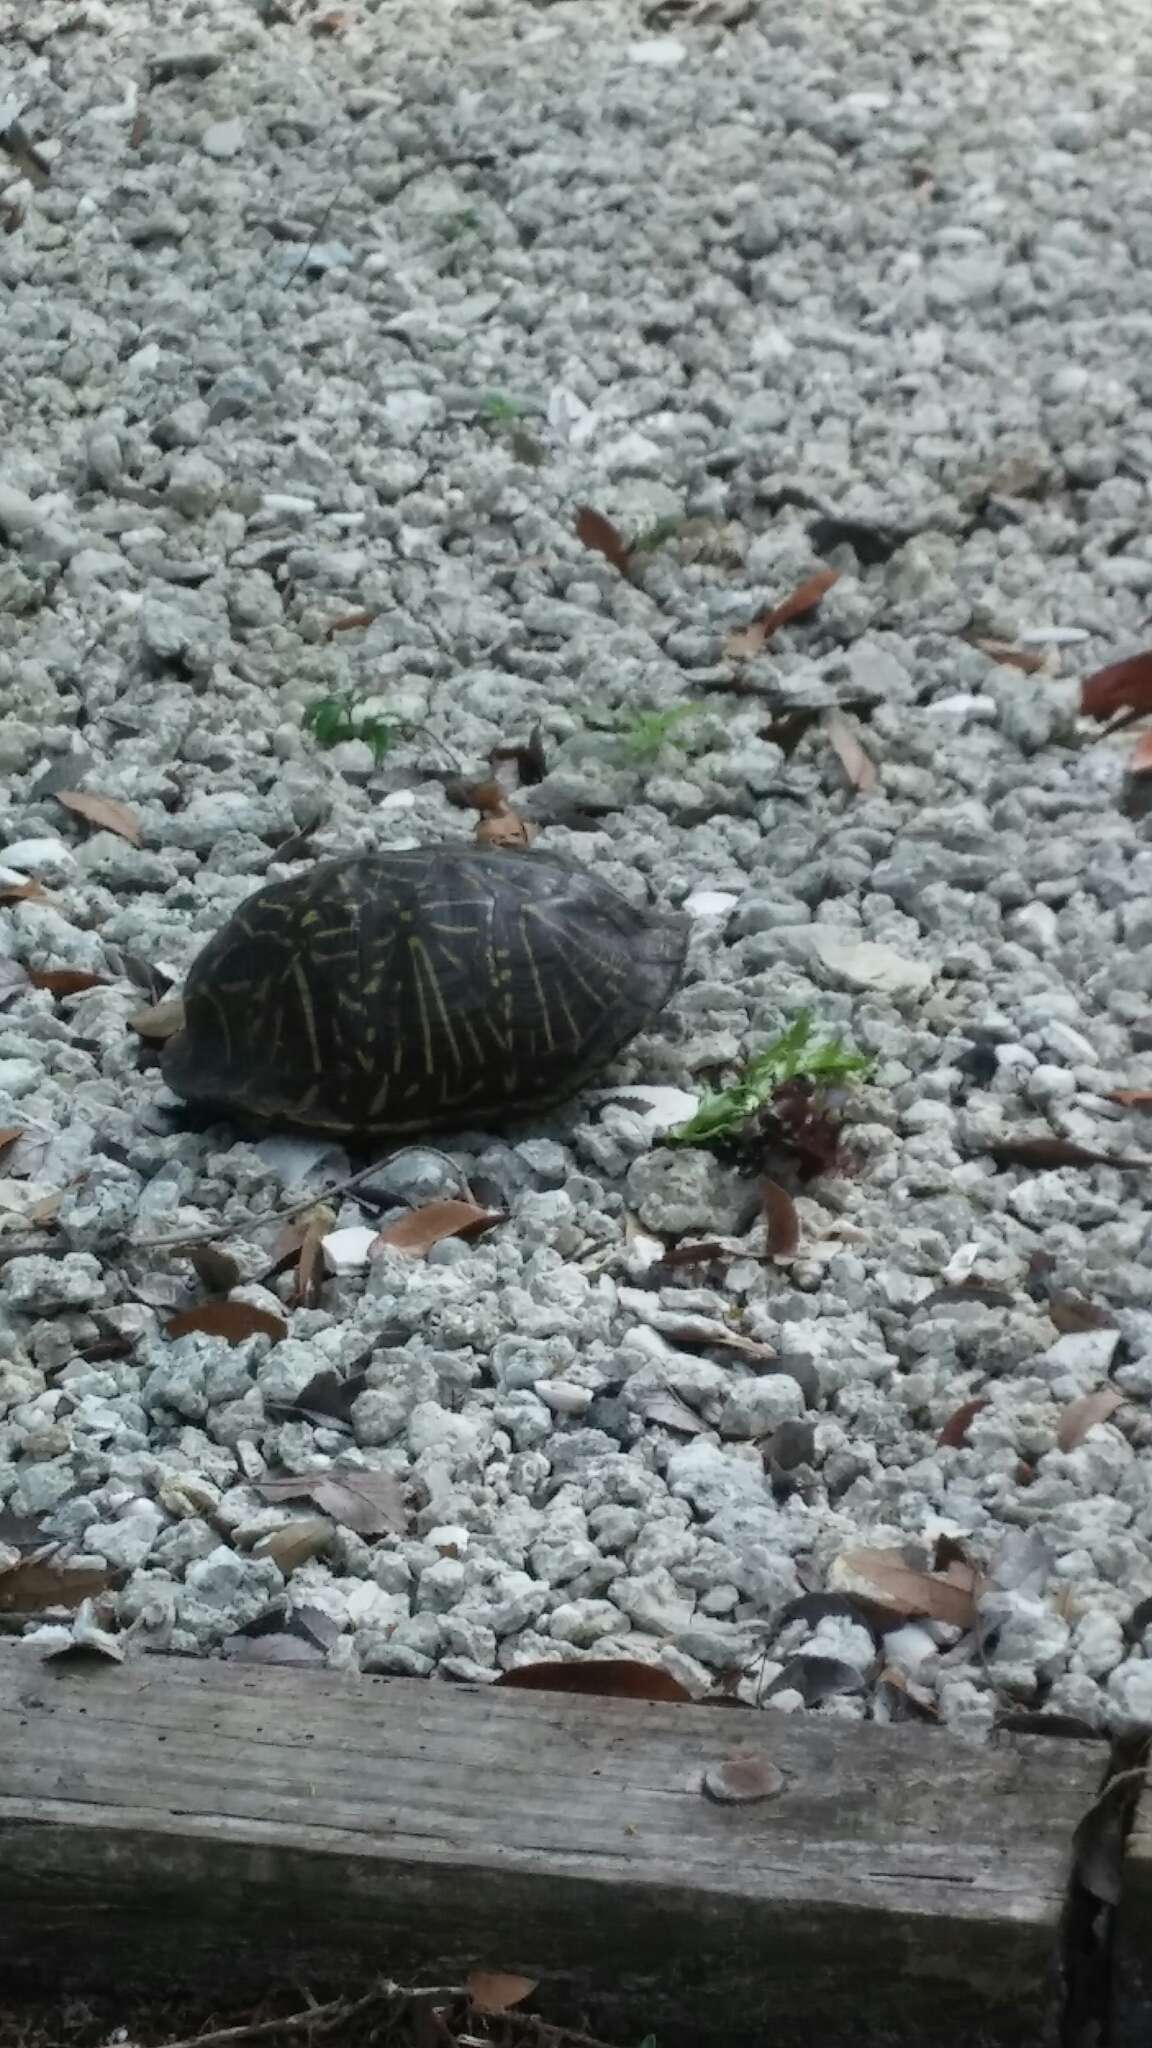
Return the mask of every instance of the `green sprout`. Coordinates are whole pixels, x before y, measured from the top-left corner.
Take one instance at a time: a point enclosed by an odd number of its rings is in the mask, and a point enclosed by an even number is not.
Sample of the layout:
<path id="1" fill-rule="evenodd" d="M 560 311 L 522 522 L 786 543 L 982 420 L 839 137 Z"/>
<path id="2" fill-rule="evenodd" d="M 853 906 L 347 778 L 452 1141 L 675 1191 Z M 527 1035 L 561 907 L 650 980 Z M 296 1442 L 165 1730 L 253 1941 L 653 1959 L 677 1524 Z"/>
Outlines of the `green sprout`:
<path id="1" fill-rule="evenodd" d="M 874 1063 L 870 1057 L 851 1050 L 838 1035 L 821 1044 L 814 1043 L 811 1013 L 801 1010 L 784 1032 L 747 1063 L 739 1079 L 729 1088 L 705 1095 L 692 1119 L 668 1133 L 668 1143 L 700 1145 L 732 1136 L 751 1118 L 771 1107 L 774 1095 L 781 1085 L 801 1077 L 822 1084 L 836 1084 L 870 1073 Z"/>
<path id="2" fill-rule="evenodd" d="M 517 421 L 530 410 L 527 403 L 494 389 L 483 394 L 478 405 L 478 412 L 489 421 L 500 424 L 505 424 Z"/>
<path id="3" fill-rule="evenodd" d="M 633 714 L 621 725 L 620 736 L 629 753 L 641 760 L 650 760 L 657 757 L 666 744 L 680 744 L 675 737 L 678 726 L 686 719 L 705 709 L 700 703 L 692 702 L 660 710 L 653 709 Z"/>
<path id="4" fill-rule="evenodd" d="M 398 721 L 366 713 L 351 691 L 316 700 L 306 707 L 302 715 L 302 727 L 312 734 L 319 746 L 329 748 L 345 741 L 359 739 L 369 745 L 377 766 L 404 735 L 404 727 Z"/>

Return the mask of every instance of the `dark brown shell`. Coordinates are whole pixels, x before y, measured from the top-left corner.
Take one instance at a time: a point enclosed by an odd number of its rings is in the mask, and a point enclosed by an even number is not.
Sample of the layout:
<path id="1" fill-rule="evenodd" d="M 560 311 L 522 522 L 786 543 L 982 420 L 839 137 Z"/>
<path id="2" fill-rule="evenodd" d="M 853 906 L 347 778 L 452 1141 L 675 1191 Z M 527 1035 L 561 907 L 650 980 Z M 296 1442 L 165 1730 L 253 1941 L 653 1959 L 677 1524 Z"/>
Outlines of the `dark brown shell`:
<path id="1" fill-rule="evenodd" d="M 543 1108 L 570 1095 L 620 1050 L 666 1003 L 682 977 L 688 926 L 682 914 L 636 907 L 586 869 L 541 853 L 448 846 L 334 859 L 256 892 L 204 948 L 186 978 L 186 1025 L 164 1051 L 163 1076 L 177 1094 L 252 1117 L 337 1134 L 385 1134 L 489 1122 Z"/>

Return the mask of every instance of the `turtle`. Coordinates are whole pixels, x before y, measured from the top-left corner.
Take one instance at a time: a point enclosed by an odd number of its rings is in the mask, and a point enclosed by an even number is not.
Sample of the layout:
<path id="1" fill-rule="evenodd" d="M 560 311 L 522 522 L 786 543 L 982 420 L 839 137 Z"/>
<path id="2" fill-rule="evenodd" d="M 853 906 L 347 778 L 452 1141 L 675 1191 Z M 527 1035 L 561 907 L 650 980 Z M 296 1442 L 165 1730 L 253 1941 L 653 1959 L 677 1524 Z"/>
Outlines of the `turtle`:
<path id="1" fill-rule="evenodd" d="M 635 905 L 584 866 L 538 851 L 442 845 L 333 858 L 260 889 L 245 901 L 194 960 L 184 987 L 184 1026 L 168 1043 L 161 1062 L 164 1081 L 185 1100 L 261 1124 L 278 1124 L 334 1136 L 367 1138 L 454 1126 L 482 1127 L 543 1111 L 570 1096 L 603 1067 L 665 1006 L 683 976 L 689 919 L 681 912 Z"/>

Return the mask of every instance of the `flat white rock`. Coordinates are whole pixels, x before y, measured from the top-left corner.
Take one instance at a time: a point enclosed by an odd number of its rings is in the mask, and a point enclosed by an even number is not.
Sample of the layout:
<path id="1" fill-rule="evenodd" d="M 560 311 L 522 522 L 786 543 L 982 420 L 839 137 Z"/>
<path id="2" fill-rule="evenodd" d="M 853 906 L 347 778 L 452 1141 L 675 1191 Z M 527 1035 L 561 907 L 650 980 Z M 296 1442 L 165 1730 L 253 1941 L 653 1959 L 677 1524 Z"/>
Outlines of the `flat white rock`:
<path id="1" fill-rule="evenodd" d="M 359 1270 L 367 1264 L 378 1232 L 366 1226 L 349 1226 L 327 1234 L 321 1242 L 325 1265 L 331 1274 L 341 1274 Z"/>

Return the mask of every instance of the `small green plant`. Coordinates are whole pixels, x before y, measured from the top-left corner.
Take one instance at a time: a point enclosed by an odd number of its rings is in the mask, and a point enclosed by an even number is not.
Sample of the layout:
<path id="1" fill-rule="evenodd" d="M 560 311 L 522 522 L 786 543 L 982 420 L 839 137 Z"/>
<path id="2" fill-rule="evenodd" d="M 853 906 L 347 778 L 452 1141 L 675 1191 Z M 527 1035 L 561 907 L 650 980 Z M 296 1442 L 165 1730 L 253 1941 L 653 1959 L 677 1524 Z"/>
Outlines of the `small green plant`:
<path id="1" fill-rule="evenodd" d="M 490 391 L 483 394 L 479 402 L 478 411 L 488 421 L 499 424 L 508 424 L 521 419 L 529 410 L 527 403 L 499 391 Z"/>
<path id="2" fill-rule="evenodd" d="M 453 241 L 480 227 L 480 217 L 476 210 L 467 206 L 453 213 L 445 214 L 438 223 L 439 232 L 444 240 Z"/>
<path id="3" fill-rule="evenodd" d="M 365 712 L 351 691 L 316 700 L 306 707 L 302 715 L 302 727 L 312 734 L 319 746 L 329 748 L 348 740 L 360 739 L 369 746 L 378 765 L 405 734 L 401 722 Z"/>
<path id="4" fill-rule="evenodd" d="M 676 738 L 677 729 L 683 721 L 704 709 L 699 703 L 692 702 L 660 710 L 655 709 L 632 714 L 620 726 L 620 736 L 627 751 L 639 760 L 653 760 L 665 746 L 680 744 Z"/>
<path id="5" fill-rule="evenodd" d="M 682 536 L 687 523 L 683 517 L 671 516 L 656 521 L 649 527 L 638 534 L 631 544 L 631 554 L 655 552 L 669 542 Z"/>
<path id="6" fill-rule="evenodd" d="M 771 1108 L 777 1091 L 785 1084 L 802 1078 L 822 1087 L 866 1075 L 874 1065 L 872 1059 L 849 1048 L 839 1036 L 816 1044 L 810 1012 L 802 1011 L 779 1037 L 747 1063 L 739 1080 L 727 1089 L 705 1095 L 692 1119 L 669 1133 L 668 1143 L 698 1145 L 736 1136 L 749 1119 Z"/>

